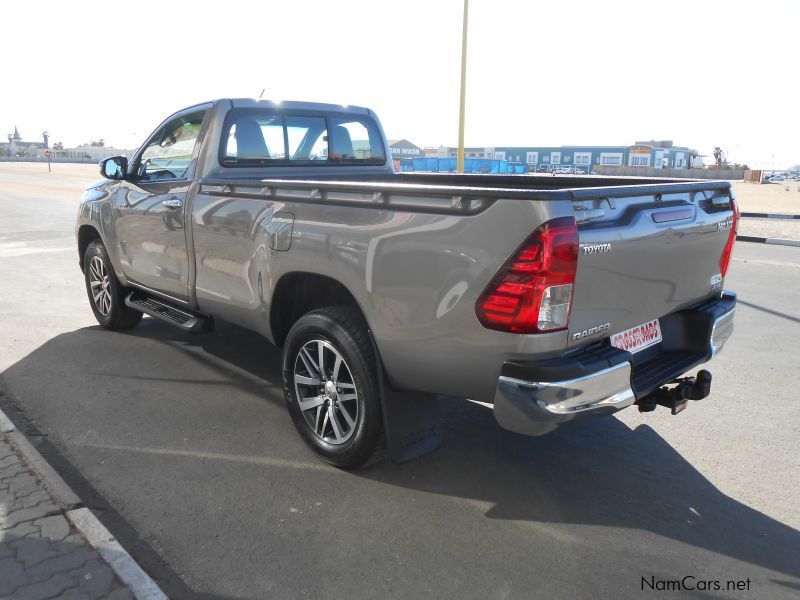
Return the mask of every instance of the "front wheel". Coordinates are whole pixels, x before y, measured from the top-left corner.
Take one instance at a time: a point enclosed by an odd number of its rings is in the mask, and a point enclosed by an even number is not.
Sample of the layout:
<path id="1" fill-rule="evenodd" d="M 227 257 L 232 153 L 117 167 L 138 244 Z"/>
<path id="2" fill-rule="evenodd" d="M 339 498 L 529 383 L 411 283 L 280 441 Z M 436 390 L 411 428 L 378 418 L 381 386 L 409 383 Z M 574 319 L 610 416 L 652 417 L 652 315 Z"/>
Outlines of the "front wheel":
<path id="1" fill-rule="evenodd" d="M 101 240 L 95 240 L 88 246 L 84 255 L 84 271 L 86 288 L 92 310 L 99 324 L 106 329 L 115 330 L 127 329 L 136 325 L 142 318 L 142 313 L 126 306 L 124 302 L 125 291 L 119 282 L 114 272 L 104 245 Z"/>
<path id="2" fill-rule="evenodd" d="M 375 357 L 364 320 L 359 312 L 349 307 L 338 306 L 315 310 L 300 318 L 290 330 L 283 351 L 283 378 L 285 398 L 293 421 L 302 438 L 324 461 L 341 468 L 355 468 L 368 462 L 374 455 L 380 441 L 382 430 L 382 417 Z"/>

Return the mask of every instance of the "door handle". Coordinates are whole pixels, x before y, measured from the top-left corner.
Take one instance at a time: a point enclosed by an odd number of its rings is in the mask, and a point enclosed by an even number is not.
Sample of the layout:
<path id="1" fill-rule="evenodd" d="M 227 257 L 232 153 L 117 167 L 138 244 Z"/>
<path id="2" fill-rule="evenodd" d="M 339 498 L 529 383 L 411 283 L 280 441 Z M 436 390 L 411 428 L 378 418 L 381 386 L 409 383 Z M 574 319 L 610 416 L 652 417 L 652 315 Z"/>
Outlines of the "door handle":
<path id="1" fill-rule="evenodd" d="M 177 209 L 183 207 L 183 201 L 178 198 L 170 198 L 163 201 L 163 205 L 167 208 L 172 209 Z"/>

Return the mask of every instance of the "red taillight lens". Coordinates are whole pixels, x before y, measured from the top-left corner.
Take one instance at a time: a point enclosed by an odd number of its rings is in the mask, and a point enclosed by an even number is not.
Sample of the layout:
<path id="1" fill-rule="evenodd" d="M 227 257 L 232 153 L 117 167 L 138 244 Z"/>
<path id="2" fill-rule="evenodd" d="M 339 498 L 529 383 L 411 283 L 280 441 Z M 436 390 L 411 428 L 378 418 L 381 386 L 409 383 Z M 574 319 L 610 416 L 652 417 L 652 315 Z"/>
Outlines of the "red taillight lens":
<path id="1" fill-rule="evenodd" d="M 578 257 L 578 234 L 575 219 L 571 217 L 562 217 L 546 222 L 534 232 L 500 270 L 476 303 L 476 313 L 480 322 L 487 328 L 517 333 L 536 333 L 556 331 L 567 328 Z"/>
<path id="2" fill-rule="evenodd" d="M 738 229 L 739 217 L 738 207 L 734 198 L 731 196 L 732 222 L 728 239 L 720 259 L 720 272 L 723 277 L 725 276 L 728 269 Z"/>

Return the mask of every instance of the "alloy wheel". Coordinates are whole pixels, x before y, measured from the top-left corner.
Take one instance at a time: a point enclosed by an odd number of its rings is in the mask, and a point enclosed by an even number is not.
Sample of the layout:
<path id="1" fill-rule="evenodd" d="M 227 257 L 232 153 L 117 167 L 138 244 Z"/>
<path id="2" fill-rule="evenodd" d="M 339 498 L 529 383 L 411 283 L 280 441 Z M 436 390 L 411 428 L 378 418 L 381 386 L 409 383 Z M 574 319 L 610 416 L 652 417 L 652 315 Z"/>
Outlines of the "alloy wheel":
<path id="1" fill-rule="evenodd" d="M 330 342 L 320 339 L 313 339 L 302 346 L 295 359 L 293 376 L 295 385 L 295 392 L 301 413 L 314 434 L 326 442 L 335 445 L 342 444 L 349 440 L 355 431 L 358 415 L 358 397 L 352 373 L 343 356 Z"/>
<path id="2" fill-rule="evenodd" d="M 103 316 L 107 316 L 110 312 L 112 304 L 112 300 L 110 287 L 111 283 L 110 278 L 103 261 L 100 256 L 92 256 L 89 267 L 89 280 L 92 298 L 96 308 Z"/>

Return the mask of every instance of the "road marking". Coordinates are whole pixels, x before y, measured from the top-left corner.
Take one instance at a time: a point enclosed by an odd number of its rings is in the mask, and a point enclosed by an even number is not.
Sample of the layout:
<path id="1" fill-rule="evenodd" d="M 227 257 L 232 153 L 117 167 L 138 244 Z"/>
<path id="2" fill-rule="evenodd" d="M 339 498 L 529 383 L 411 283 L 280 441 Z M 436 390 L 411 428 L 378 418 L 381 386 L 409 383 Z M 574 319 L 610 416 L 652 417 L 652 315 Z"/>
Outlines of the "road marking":
<path id="1" fill-rule="evenodd" d="M 108 450 L 124 451 L 158 455 L 167 455 L 228 461 L 275 467 L 310 470 L 334 474 L 342 474 L 340 470 L 322 463 L 301 461 L 289 459 L 284 459 L 265 456 L 256 456 L 225 454 L 199 451 L 164 448 L 146 448 L 116 445 L 94 444 L 79 444 L 86 447 Z"/>
<path id="2" fill-rule="evenodd" d="M 468 398 L 467 401 L 484 407 L 486 408 L 493 409 L 494 405 L 490 403 L 482 401 L 471 399 Z"/>
<path id="3" fill-rule="evenodd" d="M 75 251 L 75 247 L 57 247 L 53 248 L 41 247 L 35 247 L 29 246 L 27 242 L 8 242 L 4 243 L 0 243 L 0 258 L 6 258 L 23 256 L 32 254 L 58 252 L 70 252 Z"/>
<path id="4" fill-rule="evenodd" d="M 800 247 L 800 240 L 783 239 L 767 238 L 766 237 L 765 244 L 781 245 L 792 246 L 796 246 Z"/>
<path id="5" fill-rule="evenodd" d="M 769 219 L 774 219 L 793 220 L 800 219 L 800 215 L 796 214 L 788 214 L 766 213 L 743 212 L 739 215 L 744 218 Z"/>
<path id="6" fill-rule="evenodd" d="M 788 262 L 767 260 L 753 259 L 748 259 L 734 258 L 733 260 L 737 262 L 760 264 L 774 266 L 796 268 L 800 268 L 800 264 Z"/>

